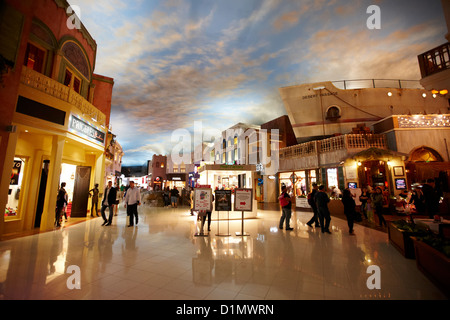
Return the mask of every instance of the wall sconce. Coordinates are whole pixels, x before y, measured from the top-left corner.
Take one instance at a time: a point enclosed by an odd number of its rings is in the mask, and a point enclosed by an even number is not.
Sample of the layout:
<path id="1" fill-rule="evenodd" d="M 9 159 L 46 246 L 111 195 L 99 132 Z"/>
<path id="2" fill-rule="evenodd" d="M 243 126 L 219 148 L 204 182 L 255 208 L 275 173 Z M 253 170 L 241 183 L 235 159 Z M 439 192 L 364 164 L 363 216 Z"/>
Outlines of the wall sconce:
<path id="1" fill-rule="evenodd" d="M 387 163 L 388 166 L 392 166 L 390 165 L 392 164 L 390 160 L 388 160 Z"/>
<path id="2" fill-rule="evenodd" d="M 359 167 L 363 165 L 362 164 L 359 160 L 357 163 L 357 164 Z"/>

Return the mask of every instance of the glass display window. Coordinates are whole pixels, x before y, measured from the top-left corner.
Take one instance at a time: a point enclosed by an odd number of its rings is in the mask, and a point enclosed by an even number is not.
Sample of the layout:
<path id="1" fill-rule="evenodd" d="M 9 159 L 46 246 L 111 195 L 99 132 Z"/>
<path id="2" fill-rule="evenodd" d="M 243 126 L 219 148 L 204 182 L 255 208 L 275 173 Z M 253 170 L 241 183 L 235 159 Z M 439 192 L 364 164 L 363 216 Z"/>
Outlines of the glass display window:
<path id="1" fill-rule="evenodd" d="M 25 159 L 15 156 L 14 161 L 12 169 L 10 182 L 8 194 L 8 198 L 4 214 L 6 219 L 10 218 L 11 219 L 15 218 L 19 216 L 20 208 L 19 203 L 21 191 L 25 173 Z"/>

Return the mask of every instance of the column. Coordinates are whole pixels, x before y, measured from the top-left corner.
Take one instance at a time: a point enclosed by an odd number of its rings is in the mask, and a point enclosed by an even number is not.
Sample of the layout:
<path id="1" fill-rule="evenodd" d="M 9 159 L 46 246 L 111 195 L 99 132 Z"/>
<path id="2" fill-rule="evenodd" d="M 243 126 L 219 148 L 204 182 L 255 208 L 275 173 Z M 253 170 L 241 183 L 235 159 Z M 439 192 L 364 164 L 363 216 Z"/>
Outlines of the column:
<path id="1" fill-rule="evenodd" d="M 65 136 L 53 136 L 52 141 L 52 149 L 50 159 L 49 173 L 48 177 L 46 193 L 43 210 L 41 222 L 41 231 L 51 230 L 54 226 L 55 215 L 56 201 L 61 171 L 62 159 L 63 152 L 65 140 Z"/>

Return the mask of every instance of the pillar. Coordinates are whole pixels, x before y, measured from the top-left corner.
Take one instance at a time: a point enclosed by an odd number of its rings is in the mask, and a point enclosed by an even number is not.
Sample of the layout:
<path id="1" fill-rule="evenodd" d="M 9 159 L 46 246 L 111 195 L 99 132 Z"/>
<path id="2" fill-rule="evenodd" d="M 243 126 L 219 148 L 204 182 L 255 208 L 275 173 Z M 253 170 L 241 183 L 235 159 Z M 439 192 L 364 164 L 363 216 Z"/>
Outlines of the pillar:
<path id="1" fill-rule="evenodd" d="M 63 152 L 65 140 L 65 136 L 53 136 L 52 141 L 52 149 L 50 158 L 49 175 L 48 174 L 47 188 L 41 222 L 41 231 L 51 230 L 54 226 L 55 213 L 56 201 L 61 171 L 62 159 Z"/>

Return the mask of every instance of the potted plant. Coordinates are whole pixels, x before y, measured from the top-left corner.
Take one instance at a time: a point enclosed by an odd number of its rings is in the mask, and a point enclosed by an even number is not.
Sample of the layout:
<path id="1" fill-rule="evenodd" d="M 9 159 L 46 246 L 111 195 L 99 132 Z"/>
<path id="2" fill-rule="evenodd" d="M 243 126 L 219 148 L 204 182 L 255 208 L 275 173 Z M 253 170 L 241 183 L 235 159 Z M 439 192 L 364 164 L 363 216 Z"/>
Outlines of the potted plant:
<path id="1" fill-rule="evenodd" d="M 404 256 L 409 259 L 414 259 L 415 257 L 414 245 L 411 236 L 419 236 L 427 234 L 427 230 L 416 225 L 408 222 L 404 220 L 400 220 L 396 221 L 389 221 L 388 232 L 389 242 Z"/>
<path id="2" fill-rule="evenodd" d="M 412 237 L 414 243 L 416 262 L 418 269 L 422 272 L 438 287 L 450 298 L 450 240 L 429 232 L 427 235 L 423 236 Z"/>

